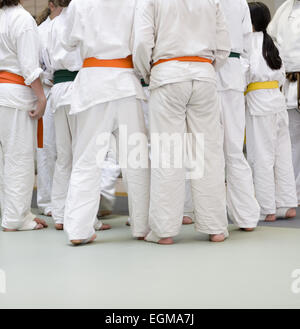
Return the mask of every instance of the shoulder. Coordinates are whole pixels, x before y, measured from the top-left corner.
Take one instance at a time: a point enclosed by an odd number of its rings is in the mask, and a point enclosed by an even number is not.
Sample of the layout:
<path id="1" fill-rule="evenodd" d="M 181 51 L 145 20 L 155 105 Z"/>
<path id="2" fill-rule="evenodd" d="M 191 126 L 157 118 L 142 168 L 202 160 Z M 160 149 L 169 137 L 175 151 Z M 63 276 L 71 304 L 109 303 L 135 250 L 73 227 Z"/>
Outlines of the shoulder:
<path id="1" fill-rule="evenodd" d="M 25 30 L 35 28 L 37 27 L 36 23 L 34 19 L 29 12 L 24 9 L 21 5 L 18 5 L 18 6 L 11 8 L 11 13 L 12 23 L 20 28 Z"/>

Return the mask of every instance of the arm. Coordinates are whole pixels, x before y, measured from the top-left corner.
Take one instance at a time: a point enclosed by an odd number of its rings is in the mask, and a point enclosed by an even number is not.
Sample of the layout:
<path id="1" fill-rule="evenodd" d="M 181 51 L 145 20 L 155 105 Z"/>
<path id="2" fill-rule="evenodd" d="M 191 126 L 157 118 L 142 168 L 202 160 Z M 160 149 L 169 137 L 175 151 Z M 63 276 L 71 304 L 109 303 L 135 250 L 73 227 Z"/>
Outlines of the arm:
<path id="1" fill-rule="evenodd" d="M 231 49 L 231 41 L 224 14 L 221 9 L 221 5 L 220 5 L 219 1 L 216 1 L 217 10 L 216 13 L 216 49 L 215 60 L 213 64 L 216 70 L 218 71 L 225 63 L 230 53 Z"/>
<path id="2" fill-rule="evenodd" d="M 38 119 L 42 117 L 44 113 L 46 105 L 46 98 L 44 94 L 40 77 L 43 71 L 40 67 L 39 58 L 40 50 L 39 39 L 37 30 L 36 26 L 32 26 L 32 28 L 25 29 L 19 34 L 16 41 L 18 58 L 23 76 L 25 80 L 25 84 L 31 87 L 37 98 L 37 105 L 36 109 L 29 112 L 30 117 L 34 119 Z"/>
<path id="3" fill-rule="evenodd" d="M 39 120 L 44 114 L 46 106 L 47 101 L 45 96 L 40 77 L 33 82 L 31 83 L 31 87 L 37 98 L 37 100 L 36 109 L 29 112 L 29 116 L 33 119 Z"/>
<path id="4" fill-rule="evenodd" d="M 137 6 L 136 10 L 134 26 L 133 47 L 133 58 L 134 66 L 138 73 L 138 74 L 142 76 L 146 83 L 149 83 L 151 69 L 152 55 L 153 49 L 155 45 L 155 35 L 154 12 L 154 4 L 152 0 L 140 0 Z"/>

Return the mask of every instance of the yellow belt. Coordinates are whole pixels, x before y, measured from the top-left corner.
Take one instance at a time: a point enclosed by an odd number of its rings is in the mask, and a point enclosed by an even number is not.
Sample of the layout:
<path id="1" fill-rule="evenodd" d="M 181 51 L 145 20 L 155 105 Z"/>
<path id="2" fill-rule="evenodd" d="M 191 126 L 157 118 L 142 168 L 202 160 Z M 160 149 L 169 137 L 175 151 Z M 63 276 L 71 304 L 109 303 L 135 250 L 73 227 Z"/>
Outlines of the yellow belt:
<path id="1" fill-rule="evenodd" d="M 278 89 L 279 87 L 279 82 L 277 81 L 268 81 L 264 82 L 259 82 L 251 83 L 249 84 L 245 93 L 246 96 L 249 92 L 251 92 L 256 90 L 269 89 Z"/>

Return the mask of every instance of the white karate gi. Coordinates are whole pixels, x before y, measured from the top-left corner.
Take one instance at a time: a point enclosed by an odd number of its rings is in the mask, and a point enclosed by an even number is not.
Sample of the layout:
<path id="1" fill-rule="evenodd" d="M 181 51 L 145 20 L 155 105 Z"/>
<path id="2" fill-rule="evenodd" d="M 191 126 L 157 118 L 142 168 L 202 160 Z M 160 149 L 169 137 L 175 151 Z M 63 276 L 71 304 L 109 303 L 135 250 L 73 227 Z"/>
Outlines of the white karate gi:
<path id="1" fill-rule="evenodd" d="M 245 110 L 244 89 L 245 83 L 242 69 L 241 62 L 238 58 L 228 58 L 226 64 L 222 67 L 218 73 L 218 89 L 221 101 L 222 121 L 224 129 L 224 148 L 226 168 L 227 194 L 227 208 L 229 217 L 235 224 L 241 228 L 252 228 L 256 227 L 259 220 L 260 210 L 257 200 L 255 198 L 254 188 L 251 169 L 243 153 L 243 149 L 245 132 Z M 231 40 L 231 51 L 247 57 L 249 45 L 249 39 L 251 35 L 252 29 L 251 19 L 248 5 L 246 0 L 220 0 L 226 19 L 229 28 Z"/>
<path id="2" fill-rule="evenodd" d="M 79 155 L 78 160 L 74 161 L 65 213 L 65 228 L 70 240 L 90 238 L 94 233 L 93 223 L 97 214 L 99 203 L 101 170 L 99 166 L 106 156 L 109 144 L 101 145 L 103 133 L 114 133 L 118 140 L 118 129 L 120 125 L 126 125 L 129 138 L 134 133 L 146 134 L 141 101 L 144 97 L 140 82 L 136 76 L 133 69 L 113 68 L 82 68 L 74 82 L 71 106 L 71 113 L 77 115 L 77 140 L 75 150 Z M 82 60 L 93 56 L 99 59 L 115 59 L 128 57 L 132 52 L 130 44 L 136 1 L 116 1 L 112 2 L 87 0 L 73 0 L 70 4 L 63 37 L 66 49 L 71 50 L 80 48 Z M 132 231 L 134 237 L 144 237 L 149 231 L 148 222 L 149 200 L 149 169 L 133 168 L 129 162 L 127 168 L 123 168 L 123 174 L 126 178 L 128 187 L 130 213 L 132 221 Z M 147 154 L 147 139 L 145 138 L 140 148 Z M 121 164 L 127 158 L 121 145 Z M 134 146 L 128 145 L 128 156 Z M 126 141 L 120 140 L 121 144 Z"/>
<path id="3" fill-rule="evenodd" d="M 300 72 L 300 35 L 299 31 L 300 17 L 300 1 L 288 0 L 278 9 L 273 19 L 268 28 L 268 31 L 273 38 L 279 45 L 281 49 L 281 53 L 287 72 Z M 296 110 L 298 106 L 297 101 L 297 83 L 292 83 L 287 80 L 284 87 L 284 91 L 286 98 L 289 116 L 289 126 L 292 145 L 292 151 L 294 171 L 296 179 L 296 183 L 298 199 L 298 204 L 300 204 L 300 113 Z"/>
<path id="4" fill-rule="evenodd" d="M 297 207 L 297 201 L 295 180 L 292 162 L 291 144 L 288 123 L 288 115 L 284 96 L 279 89 L 268 89 L 249 92 L 246 97 L 247 104 L 246 109 L 247 154 L 248 160 L 253 172 L 256 196 L 261 208 L 261 220 L 265 219 L 267 215 L 275 214 L 280 211 L 280 208 L 293 208 Z M 263 36 L 263 32 L 255 32 L 252 37 L 252 45 L 248 63 L 247 65 L 245 60 L 247 83 L 255 82 L 278 81 L 281 87 L 285 80 L 285 71 L 284 66 L 279 70 L 273 70 L 269 67 L 262 54 Z"/>
<path id="5" fill-rule="evenodd" d="M 64 219 L 65 203 L 71 174 L 73 158 L 73 150 L 75 142 L 74 138 L 76 129 L 76 116 L 69 116 L 71 98 L 72 82 L 63 82 L 54 85 L 51 90 L 51 96 L 48 103 L 50 112 L 54 115 L 57 156 L 53 180 L 52 196 L 52 217 L 56 224 L 64 224 Z M 82 66 L 82 62 L 79 50 L 68 52 L 62 47 L 61 32 L 64 27 L 67 8 L 65 8 L 58 17 L 54 19 L 48 32 L 46 49 L 44 57 L 45 58 L 47 73 L 52 81 L 54 72 L 60 70 L 78 71 Z"/>
<path id="6" fill-rule="evenodd" d="M 43 81 L 44 91 L 47 98 L 47 104 L 43 120 L 43 148 L 37 148 L 37 204 L 41 213 L 46 215 L 52 212 L 51 199 L 51 194 L 56 156 L 55 130 L 53 113 L 50 106 L 50 92 L 52 84 L 46 74 L 43 75 Z M 54 20 L 51 20 L 49 16 L 42 24 L 38 26 L 39 36 L 40 36 L 41 52 L 40 60 L 43 68 L 45 71 L 46 59 L 44 56 L 48 41 L 48 35 Z"/>
<path id="7" fill-rule="evenodd" d="M 152 142 L 154 133 L 178 134 L 182 142 L 185 131 L 192 134 L 194 138 L 197 133 L 203 133 L 205 146 L 204 163 L 204 177 L 192 180 L 193 197 L 195 204 L 196 230 L 210 234 L 223 234 L 228 235 L 227 228 L 224 175 L 224 161 L 222 145 L 222 132 L 220 124 L 220 115 L 216 84 L 216 75 L 214 67 L 221 67 L 229 54 L 230 42 L 223 14 L 220 9 L 219 1 L 152 0 L 138 2 L 135 23 L 134 58 L 135 67 L 143 77 L 146 83 L 150 81 L 151 94 L 149 103 L 150 117 L 150 130 Z M 151 231 L 147 237 L 148 241 L 158 242 L 161 238 L 172 237 L 178 234 L 181 226 L 184 203 L 185 165 L 178 168 L 171 165 L 169 169 L 153 166 L 157 156 L 162 154 L 164 150 L 158 154 L 154 154 L 153 143 L 151 143 L 151 158 L 152 162 L 151 179 L 150 223 Z M 198 56 L 213 60 L 213 65 L 206 63 L 172 61 L 157 65 L 151 69 L 151 62 L 156 62 L 161 59 L 175 58 L 181 56 Z M 178 155 L 183 159 L 183 153 Z"/>
<path id="8" fill-rule="evenodd" d="M 2 171 L 0 175 L 1 201 L 2 227 L 7 229 L 30 230 L 36 226 L 35 217 L 31 212 L 31 201 L 34 184 L 34 156 L 36 145 L 37 122 L 29 117 L 28 112 L 34 109 L 36 101 L 35 95 L 29 87 L 41 74 L 42 70 L 39 66 L 39 38 L 36 23 L 29 13 L 20 5 L 0 9 L 0 71 L 7 71 L 24 77 L 27 86 L 0 83 L 0 149 L 2 163 L 0 167 Z"/>

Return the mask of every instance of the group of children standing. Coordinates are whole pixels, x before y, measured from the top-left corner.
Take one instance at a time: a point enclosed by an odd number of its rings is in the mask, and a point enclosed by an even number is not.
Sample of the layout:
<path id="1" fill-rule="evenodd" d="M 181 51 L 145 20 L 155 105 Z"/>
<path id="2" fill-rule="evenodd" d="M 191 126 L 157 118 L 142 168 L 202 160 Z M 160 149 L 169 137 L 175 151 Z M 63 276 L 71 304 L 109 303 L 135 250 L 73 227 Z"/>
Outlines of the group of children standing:
<path id="1" fill-rule="evenodd" d="M 97 231 L 111 228 L 98 219 L 100 195 L 113 194 L 115 182 L 121 170 L 127 189 L 132 235 L 137 239 L 168 245 L 179 232 L 182 224 L 195 223 L 196 231 L 208 234 L 212 242 L 223 242 L 228 236 L 228 217 L 243 231 L 253 231 L 260 220 L 273 221 L 279 218 L 294 218 L 298 204 L 286 101 L 281 89 L 286 87 L 286 72 L 280 49 L 266 31 L 271 20 L 270 10 L 262 3 L 254 1 L 248 5 L 246 0 L 121 0 L 112 2 L 88 0 L 49 0 L 48 13 L 38 28 L 32 17 L 24 9 L 18 0 L 0 0 L 0 193 L 2 224 L 4 231 L 43 229 L 48 224 L 32 214 L 30 208 L 34 179 L 34 159 L 37 125 L 41 126 L 41 118 L 44 114 L 43 148 L 39 148 L 37 153 L 38 185 L 38 203 L 44 215 L 52 215 L 57 230 L 65 230 L 73 246 L 95 241 Z M 188 167 L 173 165 L 175 157 L 185 159 L 187 153 L 201 168 L 201 174 L 186 181 Z M 173 148 L 161 138 L 159 148 L 155 137 L 166 135 L 179 137 Z M 137 144 L 139 152 L 137 157 L 144 158 L 144 166 L 137 166 L 130 156 L 136 152 Z M 190 135 L 190 147 L 181 148 L 177 142 L 185 140 Z M 246 127 L 247 160 L 243 154 Z M 167 162 L 159 160 L 164 155 L 170 156 Z M 202 142 L 196 137 L 202 135 Z"/>

